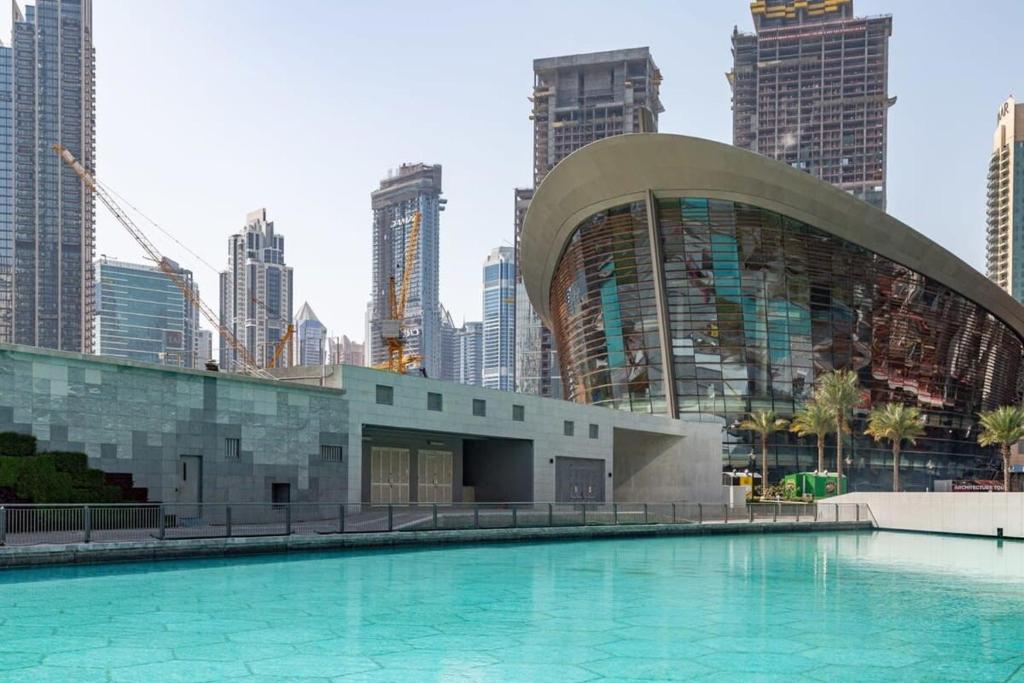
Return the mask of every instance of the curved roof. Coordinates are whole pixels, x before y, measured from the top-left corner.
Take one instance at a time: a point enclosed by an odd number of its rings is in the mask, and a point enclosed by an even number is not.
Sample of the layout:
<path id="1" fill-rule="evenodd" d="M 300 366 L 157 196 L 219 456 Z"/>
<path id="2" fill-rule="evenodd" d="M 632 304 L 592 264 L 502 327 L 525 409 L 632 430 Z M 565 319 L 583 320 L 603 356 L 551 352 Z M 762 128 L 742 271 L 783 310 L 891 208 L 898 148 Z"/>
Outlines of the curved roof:
<path id="1" fill-rule="evenodd" d="M 785 164 L 733 146 L 687 136 L 652 133 L 613 136 L 583 147 L 559 163 L 545 178 L 537 190 L 526 215 L 521 237 L 521 272 L 528 293 L 542 319 L 551 326 L 549 303 L 551 279 L 564 247 L 580 222 L 598 211 L 632 201 L 643 201 L 650 190 L 657 196 L 685 196 L 737 201 L 768 209 L 806 223 L 869 250 L 935 280 L 979 304 L 1024 337 L 1024 307 L 979 272 L 941 246 L 882 211 L 810 175 Z"/>

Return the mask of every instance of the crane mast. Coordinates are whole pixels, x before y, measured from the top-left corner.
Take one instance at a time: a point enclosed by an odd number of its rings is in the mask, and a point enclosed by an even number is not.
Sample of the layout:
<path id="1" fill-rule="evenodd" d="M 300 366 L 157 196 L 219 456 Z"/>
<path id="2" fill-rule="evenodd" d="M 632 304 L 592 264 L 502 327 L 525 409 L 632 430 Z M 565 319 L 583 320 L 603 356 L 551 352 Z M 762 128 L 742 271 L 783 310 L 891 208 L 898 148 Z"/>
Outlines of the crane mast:
<path id="1" fill-rule="evenodd" d="M 418 210 L 413 216 L 412 225 L 406 240 L 400 289 L 396 292 L 395 276 L 390 276 L 388 284 L 388 318 L 381 322 L 381 334 L 387 347 L 387 361 L 375 367 L 398 373 L 405 373 L 409 367 L 420 360 L 420 356 L 405 353 L 405 338 L 403 334 L 403 327 L 411 280 L 418 243 L 422 216 Z"/>
<path id="2" fill-rule="evenodd" d="M 221 337 L 240 358 L 243 371 L 251 375 L 272 379 L 275 377 L 259 367 L 256 361 L 244 346 L 231 331 L 221 324 L 219 316 L 203 302 L 177 271 L 168 259 L 161 255 L 157 248 L 110 195 L 83 166 L 68 149 L 56 143 L 52 148 L 106 207 L 142 248 L 149 259 L 157 264 L 158 268 L 176 285 L 183 295 L 219 333 Z"/>

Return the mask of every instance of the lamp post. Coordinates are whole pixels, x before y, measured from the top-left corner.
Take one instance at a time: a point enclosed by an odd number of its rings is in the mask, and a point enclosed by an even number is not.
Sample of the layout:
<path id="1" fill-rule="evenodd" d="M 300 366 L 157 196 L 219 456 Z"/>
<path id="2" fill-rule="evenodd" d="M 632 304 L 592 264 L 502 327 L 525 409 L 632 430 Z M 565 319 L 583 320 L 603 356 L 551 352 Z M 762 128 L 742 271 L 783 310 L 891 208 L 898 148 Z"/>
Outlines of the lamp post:
<path id="1" fill-rule="evenodd" d="M 932 492 L 934 491 L 934 482 L 935 472 L 936 466 L 934 462 L 929 458 L 925 466 L 928 474 L 929 480 L 929 485 L 927 491 Z"/>

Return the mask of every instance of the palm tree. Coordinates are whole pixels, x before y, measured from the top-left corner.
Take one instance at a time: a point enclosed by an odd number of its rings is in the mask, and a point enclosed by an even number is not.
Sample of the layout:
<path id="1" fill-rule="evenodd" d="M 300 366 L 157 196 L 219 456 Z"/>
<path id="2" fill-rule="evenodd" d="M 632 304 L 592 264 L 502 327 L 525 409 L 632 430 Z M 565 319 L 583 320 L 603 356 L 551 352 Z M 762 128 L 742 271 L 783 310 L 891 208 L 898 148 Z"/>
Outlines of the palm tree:
<path id="1" fill-rule="evenodd" d="M 761 484 L 761 495 L 764 496 L 767 484 L 767 470 L 768 440 L 772 432 L 785 430 L 788 424 L 787 420 L 776 416 L 775 412 L 771 410 L 760 410 L 749 414 L 748 418 L 739 424 L 739 428 L 755 432 L 759 434 L 761 438 L 762 453 L 761 462 L 762 475 Z"/>
<path id="2" fill-rule="evenodd" d="M 983 446 L 999 445 L 1003 461 L 1003 469 L 1004 491 L 1009 492 L 1009 463 L 1011 446 L 1024 438 L 1024 408 L 1016 406 L 1002 406 L 994 410 L 984 411 L 978 415 L 981 427 L 981 431 L 978 436 L 978 443 Z"/>
<path id="3" fill-rule="evenodd" d="M 832 415 L 834 428 L 836 435 L 836 457 L 837 491 L 842 493 L 842 458 L 843 448 L 842 433 L 848 431 L 847 416 L 858 403 L 860 396 L 857 375 L 853 370 L 835 370 L 819 377 L 816 383 L 814 394 L 815 401 L 824 405 Z"/>
<path id="4" fill-rule="evenodd" d="M 888 403 L 872 408 L 868 418 L 868 424 L 865 434 L 872 437 L 876 442 L 890 441 L 892 445 L 893 459 L 893 492 L 899 492 L 899 464 L 901 444 L 905 440 L 912 445 L 916 443 L 916 438 L 924 432 L 923 419 L 920 409 L 916 407 L 897 403 Z"/>
<path id="5" fill-rule="evenodd" d="M 817 472 L 825 471 L 824 458 L 825 438 L 832 430 L 834 423 L 834 417 L 832 413 L 827 407 L 820 403 L 813 401 L 808 403 L 795 414 L 790 426 L 790 431 L 795 432 L 801 438 L 811 435 L 816 435 L 818 455 Z"/>

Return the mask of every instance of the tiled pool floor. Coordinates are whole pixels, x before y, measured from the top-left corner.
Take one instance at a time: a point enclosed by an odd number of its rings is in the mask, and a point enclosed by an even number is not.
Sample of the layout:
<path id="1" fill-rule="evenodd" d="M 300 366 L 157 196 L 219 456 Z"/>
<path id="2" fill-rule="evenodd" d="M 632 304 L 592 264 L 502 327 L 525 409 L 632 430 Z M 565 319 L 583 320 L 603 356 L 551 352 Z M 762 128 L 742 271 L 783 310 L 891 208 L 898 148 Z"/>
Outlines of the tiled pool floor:
<path id="1" fill-rule="evenodd" d="M 1024 681 L 1024 544 L 919 535 L 853 532 L 650 539 L 463 547 L 83 568 L 10 571 L 0 576 L 0 681 L 114 682 L 191 681 L 510 681 L 679 680 Z"/>

